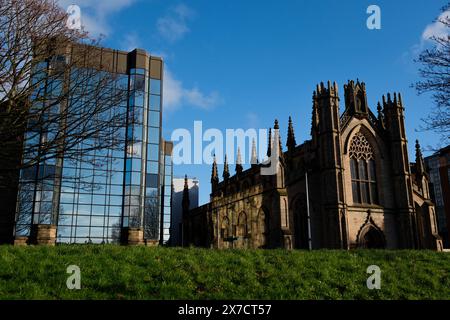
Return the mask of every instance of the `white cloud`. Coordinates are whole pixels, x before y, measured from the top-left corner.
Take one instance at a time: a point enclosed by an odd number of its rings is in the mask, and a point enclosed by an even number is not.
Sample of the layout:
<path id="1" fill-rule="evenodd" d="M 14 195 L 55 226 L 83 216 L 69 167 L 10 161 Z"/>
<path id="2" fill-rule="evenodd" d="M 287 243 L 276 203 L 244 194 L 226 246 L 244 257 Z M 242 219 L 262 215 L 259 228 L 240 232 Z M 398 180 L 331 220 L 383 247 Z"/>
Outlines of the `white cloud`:
<path id="1" fill-rule="evenodd" d="M 425 48 L 434 43 L 432 39 L 434 37 L 439 38 L 449 36 L 449 28 L 439 21 L 449 16 L 450 16 L 450 9 L 448 9 L 440 14 L 440 15 L 436 21 L 426 26 L 424 30 L 421 35 L 420 41 L 410 47 L 410 49 L 402 54 L 401 61 L 410 68 L 412 73 L 416 73 L 416 67 L 413 68 L 411 62 L 418 58 Z"/>
<path id="2" fill-rule="evenodd" d="M 449 27 L 440 22 L 440 21 L 445 19 L 450 16 L 450 8 L 446 11 L 442 12 L 437 21 L 427 26 L 422 34 L 422 41 L 427 41 L 431 39 L 433 37 L 445 37 L 449 35 Z"/>
<path id="3" fill-rule="evenodd" d="M 111 29 L 107 18 L 112 14 L 120 11 L 140 0 L 68 0 L 58 0 L 59 5 L 66 10 L 71 5 L 78 5 L 81 10 L 81 22 L 87 32 L 94 36 L 99 36 L 100 34 L 107 35 L 110 33 Z"/>
<path id="4" fill-rule="evenodd" d="M 123 50 L 127 51 L 131 51 L 142 46 L 141 45 L 138 35 L 135 33 L 128 33 L 130 34 L 126 34 L 120 43 L 120 49 Z"/>
<path id="5" fill-rule="evenodd" d="M 162 17 L 157 20 L 157 29 L 160 35 L 165 39 L 172 43 L 177 41 L 181 39 L 184 35 L 190 31 L 187 22 L 189 19 L 193 18 L 195 14 L 193 10 L 183 4 L 180 4 L 170 9 L 168 14 Z"/>
<path id="6" fill-rule="evenodd" d="M 172 73 L 168 70 L 166 65 L 165 69 L 164 80 L 164 90 L 163 94 L 164 102 L 164 106 L 166 110 L 175 110 L 183 105 L 187 105 L 207 110 L 223 103 L 223 101 L 218 92 L 214 91 L 208 94 L 201 92 L 199 88 L 195 87 L 190 89 L 184 87 L 182 82 L 174 77 Z"/>

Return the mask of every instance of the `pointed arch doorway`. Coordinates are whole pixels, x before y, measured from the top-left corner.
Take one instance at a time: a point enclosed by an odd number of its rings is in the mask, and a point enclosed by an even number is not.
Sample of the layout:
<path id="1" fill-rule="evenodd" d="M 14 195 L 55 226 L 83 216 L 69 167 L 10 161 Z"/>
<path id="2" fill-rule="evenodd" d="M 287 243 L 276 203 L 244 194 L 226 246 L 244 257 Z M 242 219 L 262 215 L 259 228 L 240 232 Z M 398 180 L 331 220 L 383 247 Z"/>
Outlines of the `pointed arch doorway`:
<path id="1" fill-rule="evenodd" d="M 367 225 L 361 232 L 359 236 L 358 244 L 358 248 L 373 249 L 384 249 L 386 245 L 385 246 L 385 241 L 383 233 L 377 228 L 375 226 L 371 225 Z"/>

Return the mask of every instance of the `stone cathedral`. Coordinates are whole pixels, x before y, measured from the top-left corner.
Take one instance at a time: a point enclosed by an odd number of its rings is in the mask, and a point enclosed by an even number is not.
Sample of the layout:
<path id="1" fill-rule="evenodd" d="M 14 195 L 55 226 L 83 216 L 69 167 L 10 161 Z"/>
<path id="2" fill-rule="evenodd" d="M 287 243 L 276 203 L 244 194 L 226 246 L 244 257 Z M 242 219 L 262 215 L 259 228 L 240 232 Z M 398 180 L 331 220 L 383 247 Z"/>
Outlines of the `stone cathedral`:
<path id="1" fill-rule="evenodd" d="M 267 162 L 258 163 L 254 148 L 251 167 L 245 171 L 239 161 L 236 161 L 235 175 L 231 176 L 226 160 L 224 164 L 223 180 L 220 181 L 216 162 L 212 167 L 210 203 L 189 211 L 189 191 L 185 186 L 183 202 L 183 244 L 215 248 L 255 248 L 320 249 L 384 248 L 389 249 L 408 248 L 442 250 L 442 240 L 438 237 L 434 204 L 430 200 L 428 180 L 419 144 L 416 140 L 415 164 L 409 162 L 404 122 L 404 107 L 400 94 L 387 94 L 377 106 L 377 116 L 370 110 L 367 100 L 365 83 L 350 81 L 344 86 L 344 112 L 340 112 L 340 99 L 336 83 L 320 84 L 313 93 L 311 139 L 301 144 L 296 143 L 292 122 L 289 118 L 286 151 L 282 150 L 281 139 L 269 134 L 268 158 L 273 151 L 274 140 L 279 139 L 277 154 L 277 170 L 273 175 L 260 174 Z M 279 123 L 275 120 L 274 131 L 279 130 Z"/>

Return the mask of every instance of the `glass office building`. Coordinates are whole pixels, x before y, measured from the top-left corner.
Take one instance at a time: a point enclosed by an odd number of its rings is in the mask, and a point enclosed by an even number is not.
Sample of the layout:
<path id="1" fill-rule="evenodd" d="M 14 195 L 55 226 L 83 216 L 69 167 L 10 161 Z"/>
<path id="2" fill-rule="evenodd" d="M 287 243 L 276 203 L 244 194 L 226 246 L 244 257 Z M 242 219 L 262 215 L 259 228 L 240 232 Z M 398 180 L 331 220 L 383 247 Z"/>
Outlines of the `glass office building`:
<path id="1" fill-rule="evenodd" d="M 16 238 L 33 237 L 33 231 L 36 226 L 51 226 L 56 229 L 55 238 L 56 243 L 112 243 L 127 242 L 129 230 L 136 230 L 134 243 L 145 243 L 149 244 L 168 243 L 171 231 L 165 226 L 170 225 L 172 178 L 171 143 L 164 141 L 161 135 L 162 107 L 162 92 L 163 60 L 138 49 L 131 52 L 125 52 L 101 48 L 102 54 L 110 64 L 109 70 L 117 75 L 114 90 L 127 90 L 127 97 L 118 106 L 110 111 L 112 116 L 113 112 L 122 112 L 127 115 L 126 125 L 111 134 L 111 139 L 118 139 L 123 142 L 123 149 L 110 147 L 96 149 L 91 146 L 96 144 L 95 137 L 84 140 L 75 146 L 79 159 L 70 158 L 52 159 L 21 171 L 17 204 L 15 234 Z M 45 91 L 61 90 L 62 84 L 55 87 L 53 82 L 51 87 Z M 29 132 L 35 140 L 46 138 Z M 38 67 L 43 68 L 49 67 L 43 63 Z M 69 109 L 72 101 L 68 101 Z M 30 141 L 25 136 L 25 142 Z"/>

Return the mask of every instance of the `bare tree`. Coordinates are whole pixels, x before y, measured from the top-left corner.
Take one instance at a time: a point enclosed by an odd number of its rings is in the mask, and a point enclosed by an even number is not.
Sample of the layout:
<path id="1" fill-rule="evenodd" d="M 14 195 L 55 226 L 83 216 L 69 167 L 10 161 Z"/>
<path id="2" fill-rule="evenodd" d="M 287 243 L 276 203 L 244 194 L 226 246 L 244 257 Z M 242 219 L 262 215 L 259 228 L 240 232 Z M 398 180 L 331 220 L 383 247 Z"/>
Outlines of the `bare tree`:
<path id="1" fill-rule="evenodd" d="M 52 160 L 57 166 L 59 161 L 83 161 L 90 162 L 97 167 L 102 166 L 101 158 L 91 156 L 96 152 L 101 152 L 107 149 L 124 149 L 125 138 L 124 129 L 127 119 L 126 101 L 127 97 L 128 78 L 115 74 L 109 70 L 112 61 L 105 61 L 99 46 L 99 40 L 91 38 L 84 30 L 75 30 L 68 27 L 66 12 L 53 0 L 0 0 L 0 144 L 1 178 L 6 181 L 8 175 L 22 168 L 30 168 L 33 175 L 40 178 L 44 175 L 56 173 L 43 170 L 42 164 Z M 17 161 L 17 150 L 22 150 L 21 161 Z"/>
<path id="2" fill-rule="evenodd" d="M 436 22 L 442 25 L 444 32 L 440 35 L 436 35 L 430 38 L 433 42 L 433 47 L 425 50 L 421 53 L 417 61 L 422 65 L 419 71 L 422 80 L 418 82 L 414 85 L 419 94 L 427 93 L 431 93 L 435 104 L 433 111 L 427 118 L 423 119 L 425 130 L 431 130 L 440 133 L 443 139 L 442 143 L 447 144 L 450 142 L 450 3 L 441 9 L 443 13 L 437 18 Z"/>
<path id="3" fill-rule="evenodd" d="M 160 210 L 158 198 L 157 199 L 156 195 L 152 197 L 146 197 L 145 201 L 144 220 L 144 237 L 147 239 L 159 239 L 160 225 Z"/>

